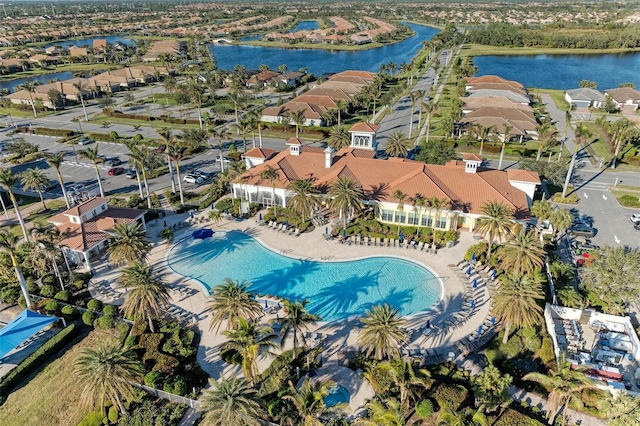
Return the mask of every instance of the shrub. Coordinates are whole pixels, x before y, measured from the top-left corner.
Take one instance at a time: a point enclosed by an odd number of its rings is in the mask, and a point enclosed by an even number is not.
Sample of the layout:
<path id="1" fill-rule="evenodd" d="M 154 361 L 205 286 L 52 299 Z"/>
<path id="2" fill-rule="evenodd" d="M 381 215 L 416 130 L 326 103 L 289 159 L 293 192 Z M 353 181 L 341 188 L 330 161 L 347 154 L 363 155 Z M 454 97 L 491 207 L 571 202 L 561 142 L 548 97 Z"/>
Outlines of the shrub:
<path id="1" fill-rule="evenodd" d="M 103 315 L 95 320 L 93 325 L 97 329 L 110 329 L 114 327 L 115 325 L 115 319 L 113 316 L 109 315 Z"/>
<path id="2" fill-rule="evenodd" d="M 173 393 L 177 395 L 184 396 L 187 394 L 187 383 L 186 379 L 182 376 L 179 375 L 174 378 L 173 385 Z"/>
<path id="3" fill-rule="evenodd" d="M 49 298 L 53 298 L 57 293 L 57 289 L 55 286 L 51 285 L 43 285 L 40 294 L 44 297 Z"/>
<path id="4" fill-rule="evenodd" d="M 227 209 L 231 209 L 233 206 L 233 200 L 229 198 L 226 198 L 222 200 L 215 204 L 215 208 L 220 211 L 223 212 L 227 211 L 225 210 Z"/>
<path id="5" fill-rule="evenodd" d="M 456 412 L 460 406 L 468 396 L 468 392 L 466 388 L 460 385 L 442 384 L 434 391 L 434 397 L 436 401 L 441 409 L 450 409 Z"/>
<path id="6" fill-rule="evenodd" d="M 111 406 L 108 411 L 108 419 L 111 423 L 115 423 L 117 421 L 118 417 L 118 410 L 113 406 Z"/>
<path id="7" fill-rule="evenodd" d="M 623 195 L 618 199 L 620 204 L 625 207 L 640 208 L 640 201 L 637 196 L 627 195 Z"/>
<path id="8" fill-rule="evenodd" d="M 141 349 L 145 351 L 142 360 L 152 371 L 170 372 L 177 368 L 180 362 L 175 357 L 161 353 L 158 349 L 164 334 L 159 333 L 154 334 L 145 334 L 141 335 L 137 348 Z"/>
<path id="9" fill-rule="evenodd" d="M 104 424 L 107 420 L 100 411 L 90 411 L 85 417 L 77 426 L 100 426 Z"/>
<path id="10" fill-rule="evenodd" d="M 422 419 L 425 419 L 429 417 L 433 414 L 434 410 L 433 409 L 433 403 L 428 399 L 420 401 L 416 404 L 415 411 L 417 416 Z"/>
<path id="11" fill-rule="evenodd" d="M 57 301 L 68 302 L 71 298 L 71 292 L 68 290 L 62 290 L 64 291 L 59 291 L 59 292 L 55 294 L 54 299 L 59 300 Z"/>
<path id="12" fill-rule="evenodd" d="M 41 281 L 43 285 L 49 284 L 50 285 L 54 285 L 57 281 L 57 279 L 55 275 L 51 273 L 49 273 L 42 276 Z"/>
<path id="13" fill-rule="evenodd" d="M 147 386 L 157 388 L 160 386 L 162 378 L 162 373 L 158 371 L 152 371 L 148 373 L 147 373 L 144 378 L 144 384 Z"/>
<path id="14" fill-rule="evenodd" d="M 70 305 L 66 305 L 62 307 L 61 312 L 67 319 L 72 319 L 76 317 L 78 312 L 76 308 Z"/>
<path id="15" fill-rule="evenodd" d="M 103 306 L 103 303 L 99 300 L 95 299 L 91 299 L 87 304 L 87 309 L 92 310 L 90 311 L 100 312 Z"/>
<path id="16" fill-rule="evenodd" d="M 18 300 L 21 295 L 20 287 L 10 286 L 4 288 L 0 294 L 0 299 L 3 303 L 10 304 L 15 304 Z"/>
<path id="17" fill-rule="evenodd" d="M 118 308 L 116 306 L 112 305 L 104 305 L 103 309 L 103 313 L 106 315 L 115 316 L 113 317 L 117 316 L 118 312 Z"/>
<path id="18" fill-rule="evenodd" d="M 85 311 L 82 316 L 82 320 L 85 325 L 89 326 L 93 326 L 94 321 L 96 317 L 96 314 L 92 311 Z"/>
<path id="19" fill-rule="evenodd" d="M 129 348 L 135 346 L 137 343 L 137 336 L 133 335 L 131 335 L 127 337 L 124 343 L 124 346 L 129 347 Z"/>
<path id="20" fill-rule="evenodd" d="M 51 136 L 70 137 L 74 135 L 76 133 L 72 130 L 59 129 L 47 128 L 34 128 L 32 129 L 36 135 L 47 135 Z"/>
<path id="21" fill-rule="evenodd" d="M 57 313 L 60 308 L 60 304 L 58 301 L 54 300 L 51 300 L 47 302 L 45 306 L 45 310 L 49 313 Z"/>
<path id="22" fill-rule="evenodd" d="M 56 335 L 46 342 L 32 354 L 27 357 L 4 377 L 0 381 L 0 394 L 7 395 L 9 390 L 19 381 L 28 374 L 30 373 L 52 354 L 57 352 L 73 338 L 77 331 L 73 323 L 62 330 Z"/>

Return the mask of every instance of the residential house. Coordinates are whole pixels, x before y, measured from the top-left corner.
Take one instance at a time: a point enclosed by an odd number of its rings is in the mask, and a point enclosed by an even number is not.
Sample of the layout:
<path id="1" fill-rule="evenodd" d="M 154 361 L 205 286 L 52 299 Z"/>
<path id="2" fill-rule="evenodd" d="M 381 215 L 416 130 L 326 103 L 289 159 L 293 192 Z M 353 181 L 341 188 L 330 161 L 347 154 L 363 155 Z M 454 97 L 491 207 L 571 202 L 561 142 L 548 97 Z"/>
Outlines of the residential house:
<path id="1" fill-rule="evenodd" d="M 282 74 L 278 78 L 278 80 L 288 86 L 295 86 L 300 83 L 301 79 L 305 74 L 301 72 L 298 72 L 293 71 Z"/>
<path id="2" fill-rule="evenodd" d="M 569 104 L 574 106 L 577 108 L 587 108 L 591 107 L 596 108 L 603 108 L 606 101 L 605 97 L 602 93 L 595 89 L 584 87 L 586 88 L 580 88 L 568 90 L 565 93 L 565 99 Z"/>
<path id="3" fill-rule="evenodd" d="M 146 229 L 143 210 L 128 208 L 109 206 L 107 197 L 95 197 L 52 217 L 48 221 L 56 226 L 64 238 L 56 244 L 64 250 L 65 254 L 73 263 L 84 264 L 92 271 L 91 260 L 96 258 L 105 250 L 112 235 L 112 229 L 116 224 L 138 222 Z"/>
<path id="4" fill-rule="evenodd" d="M 94 39 L 92 44 L 93 52 L 96 53 L 106 53 L 109 47 L 109 44 L 106 39 Z"/>
<path id="5" fill-rule="evenodd" d="M 324 197 L 337 178 L 347 176 L 357 181 L 362 186 L 365 196 L 362 202 L 375 208 L 377 220 L 391 224 L 424 227 L 432 227 L 442 230 L 465 228 L 472 231 L 485 203 L 493 201 L 503 203 L 511 209 L 518 220 L 527 220 L 536 186 L 540 184 L 539 176 L 534 172 L 519 170 L 504 171 L 482 168 L 482 158 L 476 155 L 465 155 L 462 160 L 454 160 L 444 165 L 431 165 L 403 158 L 377 159 L 373 150 L 358 147 L 360 135 L 368 133 L 375 141 L 375 131 L 372 135 L 365 130 L 376 131 L 375 127 L 367 123 L 359 123 L 352 133 L 351 146 L 336 152 L 330 147 L 325 149 L 304 144 L 300 139 L 291 140 L 287 143 L 288 149 L 257 165 L 232 182 L 232 196 L 267 206 L 275 204 L 284 207 L 294 193 L 288 189 L 293 181 L 308 178 L 312 179 L 316 187 Z M 419 207 L 413 204 L 418 197 L 429 198 L 436 197 L 445 201 L 447 206 L 439 210 Z M 278 171 L 279 178 L 274 182 L 275 189 L 260 178 L 260 174 L 268 166 Z M 391 195 L 398 190 L 407 195 L 404 205 Z"/>
<path id="6" fill-rule="evenodd" d="M 246 86 L 250 88 L 257 87 L 265 87 L 271 83 L 277 81 L 281 75 L 280 73 L 270 70 L 265 70 L 257 73 L 253 75 L 248 79 L 247 78 Z"/>
<path id="7" fill-rule="evenodd" d="M 624 88 L 607 89 L 604 93 L 612 98 L 620 108 L 629 107 L 634 111 L 638 109 L 640 105 L 640 91 L 629 87 L 622 87 Z"/>
<path id="8" fill-rule="evenodd" d="M 70 46 L 68 49 L 70 58 L 71 57 L 84 57 L 88 56 L 88 52 L 86 48 L 74 46 Z"/>
<path id="9" fill-rule="evenodd" d="M 278 152 L 272 149 L 262 148 L 257 147 L 249 150 L 241 156 L 245 161 L 246 167 L 248 169 L 263 163 L 271 158 Z"/>

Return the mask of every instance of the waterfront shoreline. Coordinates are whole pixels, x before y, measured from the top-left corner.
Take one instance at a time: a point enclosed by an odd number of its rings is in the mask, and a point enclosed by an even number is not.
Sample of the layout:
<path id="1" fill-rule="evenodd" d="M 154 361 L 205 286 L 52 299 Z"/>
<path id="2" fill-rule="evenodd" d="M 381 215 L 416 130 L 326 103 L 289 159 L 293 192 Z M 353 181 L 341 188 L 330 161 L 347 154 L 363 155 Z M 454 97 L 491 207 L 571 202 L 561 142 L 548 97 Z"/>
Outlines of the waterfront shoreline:
<path id="1" fill-rule="evenodd" d="M 542 48 L 532 47 L 514 47 L 494 46 L 474 44 L 465 44 L 461 51 L 461 57 L 490 56 L 524 56 L 547 55 L 590 55 L 613 54 L 623 54 L 640 52 L 640 48 L 626 49 L 583 49 L 561 48 L 550 48 L 546 47 Z"/>

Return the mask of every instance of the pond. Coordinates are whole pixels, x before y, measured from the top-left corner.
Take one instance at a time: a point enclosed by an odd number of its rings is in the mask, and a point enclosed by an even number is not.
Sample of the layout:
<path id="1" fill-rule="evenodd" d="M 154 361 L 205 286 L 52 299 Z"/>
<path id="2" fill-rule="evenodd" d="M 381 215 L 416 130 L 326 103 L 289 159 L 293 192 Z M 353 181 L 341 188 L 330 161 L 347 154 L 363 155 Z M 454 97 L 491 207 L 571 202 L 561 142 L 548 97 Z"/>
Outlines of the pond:
<path id="1" fill-rule="evenodd" d="M 305 20 L 300 22 L 297 25 L 291 29 L 290 32 L 294 32 L 304 30 L 314 30 L 319 28 L 317 21 L 313 20 Z"/>
<path id="2" fill-rule="evenodd" d="M 519 81 L 526 87 L 557 89 L 565 90 L 578 87 L 580 81 L 584 79 L 596 82 L 599 90 L 619 87 L 620 83 L 631 82 L 640 88 L 640 78 L 638 72 L 640 68 L 640 52 L 619 54 L 569 55 L 529 55 L 507 56 L 482 56 L 474 57 L 474 63 L 478 68 L 478 75 L 498 75 L 506 79 Z"/>
<path id="3" fill-rule="evenodd" d="M 73 78 L 73 73 L 70 71 L 66 71 L 64 72 L 60 72 L 22 78 L 4 81 L 0 82 L 0 89 L 7 89 L 12 92 L 14 92 L 16 87 L 27 82 L 36 81 L 41 84 L 44 84 L 54 80 L 65 80 Z"/>
<path id="4" fill-rule="evenodd" d="M 417 34 L 400 42 L 373 49 L 350 51 L 331 51 L 316 49 L 291 49 L 242 45 L 210 44 L 209 48 L 215 55 L 218 67 L 226 70 L 233 69 L 235 65 L 242 65 L 249 70 L 258 70 L 261 64 L 265 64 L 274 69 L 283 64 L 287 65 L 289 70 L 296 70 L 305 68 L 316 75 L 339 72 L 350 69 L 377 72 L 382 63 L 394 62 L 399 65 L 405 62 L 410 62 L 422 45 L 423 41 L 431 39 L 439 30 L 431 27 L 409 23 L 404 23 L 414 30 Z"/>
<path id="5" fill-rule="evenodd" d="M 106 39 L 109 44 L 113 44 L 118 43 L 128 46 L 134 45 L 134 41 L 129 38 L 125 36 L 105 36 L 101 37 L 97 37 L 80 39 L 55 41 L 45 47 L 56 46 L 67 48 L 71 46 L 86 47 L 93 47 L 93 40 L 99 40 Z"/>

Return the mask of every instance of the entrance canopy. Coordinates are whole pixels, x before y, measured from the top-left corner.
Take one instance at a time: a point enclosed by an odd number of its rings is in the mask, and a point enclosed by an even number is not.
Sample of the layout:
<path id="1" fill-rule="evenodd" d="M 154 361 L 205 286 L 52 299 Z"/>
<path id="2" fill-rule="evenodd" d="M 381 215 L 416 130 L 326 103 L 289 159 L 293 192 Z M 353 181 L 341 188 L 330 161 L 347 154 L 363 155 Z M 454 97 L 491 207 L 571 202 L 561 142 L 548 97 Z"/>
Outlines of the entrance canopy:
<path id="1" fill-rule="evenodd" d="M 25 309 L 20 315 L 0 330 L 0 358 L 2 358 L 21 344 L 50 324 L 58 320 L 58 318 L 39 314 L 35 312 Z"/>

